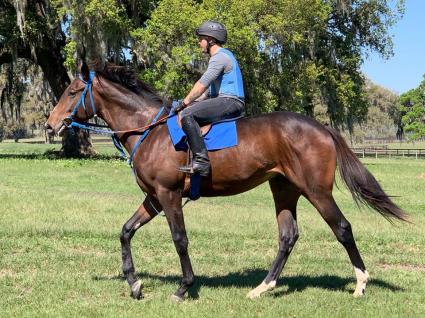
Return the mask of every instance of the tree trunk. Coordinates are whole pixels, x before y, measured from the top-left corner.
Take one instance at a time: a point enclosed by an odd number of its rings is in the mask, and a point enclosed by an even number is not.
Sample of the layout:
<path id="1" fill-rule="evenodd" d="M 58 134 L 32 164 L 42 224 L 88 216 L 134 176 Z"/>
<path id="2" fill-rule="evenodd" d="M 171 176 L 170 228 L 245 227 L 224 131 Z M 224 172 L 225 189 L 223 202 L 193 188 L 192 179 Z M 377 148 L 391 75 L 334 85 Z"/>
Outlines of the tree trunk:
<path id="1" fill-rule="evenodd" d="M 70 129 L 66 130 L 64 135 L 62 139 L 62 150 L 63 154 L 67 157 L 73 157 L 75 158 L 92 156 L 96 153 L 92 147 L 91 140 L 90 136 L 88 132 L 74 127 L 74 130 Z"/>

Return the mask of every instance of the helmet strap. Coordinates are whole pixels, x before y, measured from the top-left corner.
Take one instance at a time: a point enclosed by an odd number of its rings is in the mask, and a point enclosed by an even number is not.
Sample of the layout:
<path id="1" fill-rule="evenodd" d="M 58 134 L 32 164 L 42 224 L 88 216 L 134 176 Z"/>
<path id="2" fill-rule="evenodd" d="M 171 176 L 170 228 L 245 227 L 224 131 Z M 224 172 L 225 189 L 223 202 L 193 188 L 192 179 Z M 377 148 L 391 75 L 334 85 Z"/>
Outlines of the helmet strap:
<path id="1" fill-rule="evenodd" d="M 207 52 L 210 56 L 211 55 L 210 51 L 211 47 L 215 45 L 217 43 L 213 40 L 215 39 L 210 39 L 208 40 L 207 38 Z"/>

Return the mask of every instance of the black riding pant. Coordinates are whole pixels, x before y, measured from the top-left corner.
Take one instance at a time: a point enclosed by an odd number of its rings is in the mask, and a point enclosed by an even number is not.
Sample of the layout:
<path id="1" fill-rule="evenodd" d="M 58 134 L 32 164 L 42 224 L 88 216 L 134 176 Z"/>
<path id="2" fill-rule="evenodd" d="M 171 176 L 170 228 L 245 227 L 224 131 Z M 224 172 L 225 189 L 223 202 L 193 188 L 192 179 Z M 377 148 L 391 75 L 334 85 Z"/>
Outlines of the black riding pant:
<path id="1" fill-rule="evenodd" d="M 181 112 L 181 118 L 192 116 L 195 120 L 200 126 L 204 125 L 221 120 L 235 118 L 244 115 L 244 103 L 237 99 L 229 97 L 217 97 L 197 102 L 192 104 Z"/>

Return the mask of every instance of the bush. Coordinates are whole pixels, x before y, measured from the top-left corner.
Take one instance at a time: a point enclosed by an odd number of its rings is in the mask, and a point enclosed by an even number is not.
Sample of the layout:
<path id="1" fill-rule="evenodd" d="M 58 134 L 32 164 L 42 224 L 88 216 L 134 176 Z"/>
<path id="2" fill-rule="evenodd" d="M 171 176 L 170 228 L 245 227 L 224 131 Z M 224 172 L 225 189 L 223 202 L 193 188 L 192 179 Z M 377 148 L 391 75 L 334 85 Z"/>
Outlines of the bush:
<path id="1" fill-rule="evenodd" d="M 6 128 L 6 138 L 12 139 L 16 142 L 20 141 L 18 140 L 20 139 L 28 137 L 29 133 L 26 126 L 24 124 L 18 123 L 11 123 L 13 124 L 8 124 Z"/>

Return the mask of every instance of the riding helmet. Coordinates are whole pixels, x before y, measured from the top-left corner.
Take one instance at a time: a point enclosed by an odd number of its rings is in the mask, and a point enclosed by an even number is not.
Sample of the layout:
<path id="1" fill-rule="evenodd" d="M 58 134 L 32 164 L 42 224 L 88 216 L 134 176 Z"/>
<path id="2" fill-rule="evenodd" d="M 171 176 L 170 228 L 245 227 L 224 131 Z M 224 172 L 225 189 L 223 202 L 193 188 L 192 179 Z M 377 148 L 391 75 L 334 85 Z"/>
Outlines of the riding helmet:
<path id="1" fill-rule="evenodd" d="M 218 22 L 214 21 L 207 21 L 203 23 L 195 30 L 196 37 L 197 36 L 209 36 L 215 39 L 219 42 L 223 44 L 227 41 L 227 31 L 224 25 Z"/>

